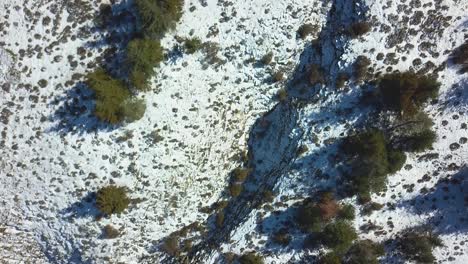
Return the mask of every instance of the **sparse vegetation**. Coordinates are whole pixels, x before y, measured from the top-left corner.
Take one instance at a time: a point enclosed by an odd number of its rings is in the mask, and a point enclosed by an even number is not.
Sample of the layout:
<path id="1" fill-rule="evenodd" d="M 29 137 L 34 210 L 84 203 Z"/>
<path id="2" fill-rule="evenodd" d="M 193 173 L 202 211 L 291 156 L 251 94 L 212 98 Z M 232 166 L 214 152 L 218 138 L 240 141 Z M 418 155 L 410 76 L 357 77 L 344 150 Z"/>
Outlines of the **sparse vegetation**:
<path id="1" fill-rule="evenodd" d="M 114 124 L 121 122 L 124 118 L 122 110 L 122 103 L 130 97 L 130 92 L 126 88 L 123 82 L 113 78 L 102 69 L 99 69 L 87 75 L 87 85 L 95 92 L 96 100 L 96 105 L 94 113 L 100 120 Z"/>
<path id="2" fill-rule="evenodd" d="M 156 41 L 148 39 L 134 39 L 128 44 L 127 51 L 127 60 L 131 68 L 129 79 L 133 85 L 137 90 L 144 91 L 149 89 L 148 79 L 154 74 L 154 69 L 163 59 L 163 55 L 162 48 L 159 42 L 160 41 Z"/>
<path id="3" fill-rule="evenodd" d="M 243 188 L 242 184 L 236 183 L 232 183 L 231 185 L 230 183 L 229 190 L 230 194 L 232 197 L 236 197 L 241 193 Z"/>
<path id="4" fill-rule="evenodd" d="M 309 75 L 309 80 L 310 84 L 314 85 L 318 83 L 324 83 L 325 80 L 323 71 L 320 66 L 316 64 L 312 64 L 311 66 L 310 64 Z"/>
<path id="5" fill-rule="evenodd" d="M 119 214 L 123 212 L 128 206 L 130 202 L 124 187 L 119 187 L 112 185 L 101 188 L 97 191 L 96 200 L 96 204 L 98 209 L 103 213 L 107 215 L 115 214 Z"/>
<path id="6" fill-rule="evenodd" d="M 282 88 L 279 91 L 278 89 L 277 98 L 280 102 L 284 102 L 287 101 L 288 95 L 288 93 L 286 89 Z"/>

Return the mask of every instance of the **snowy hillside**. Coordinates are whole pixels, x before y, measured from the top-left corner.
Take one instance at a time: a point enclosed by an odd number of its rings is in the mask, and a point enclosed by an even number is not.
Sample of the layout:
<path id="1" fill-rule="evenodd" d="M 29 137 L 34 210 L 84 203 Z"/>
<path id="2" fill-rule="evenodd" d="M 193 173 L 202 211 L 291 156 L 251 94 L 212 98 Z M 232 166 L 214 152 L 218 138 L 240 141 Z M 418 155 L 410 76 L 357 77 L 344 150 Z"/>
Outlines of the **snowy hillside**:
<path id="1" fill-rule="evenodd" d="M 325 190 L 336 192 L 340 204 L 352 204 L 356 209 L 356 217 L 352 222 L 359 238 L 385 244 L 385 254 L 378 259 L 382 263 L 406 263 L 395 248 L 400 235 L 408 229 L 424 226 L 439 236 L 444 246 L 434 248 L 434 257 L 438 263 L 468 263 L 468 170 L 467 166 L 468 110 L 468 73 L 462 74 L 450 58 L 451 52 L 468 40 L 468 2 L 461 0 L 402 0 L 390 1 L 366 0 L 259 0 L 237 1 L 215 0 L 185 0 L 181 20 L 161 40 L 166 59 L 156 68 L 149 91 L 134 93 L 146 103 L 144 117 L 135 122 L 110 125 L 98 120 L 93 113 L 96 102 L 86 82 L 86 75 L 104 64 L 117 74 L 126 71 L 124 47 L 134 36 L 139 24 L 133 0 L 101 1 L 75 0 L 71 1 L 1 0 L 0 5 L 0 169 L 0 263 L 227 263 L 230 255 L 255 251 L 268 263 L 318 263 L 328 248 L 306 246 L 309 236 L 293 222 L 300 202 Z M 372 194 L 372 201 L 381 207 L 366 214 L 367 207 L 341 190 L 343 179 L 340 145 L 342 139 L 369 125 L 380 125 L 387 113 L 376 115 L 374 106 L 364 103 L 377 88 L 376 80 L 387 73 L 406 70 L 427 74 L 436 74 L 440 85 L 438 99 L 423 105 L 423 111 L 433 120 L 436 139 L 431 149 L 408 154 L 402 169 L 389 175 L 385 191 Z M 122 214 L 102 215 L 96 206 L 96 191 L 109 184 L 127 188 L 130 204 Z M 352 38 L 345 30 L 358 21 L 368 21 L 369 31 Z M 234 183 L 242 186 L 237 195 L 233 193 L 233 169 L 249 168 L 248 178 Z M 190 55 L 180 39 L 195 37 L 202 41 L 204 46 Z M 355 63 L 359 56 L 366 56 L 370 63 L 362 80 L 357 80 Z M 282 229 L 287 229 L 291 240 L 283 246 L 271 238 Z M 314 64 L 321 70 L 321 79 L 314 84 L 306 81 Z M 119 231 L 118 238 L 108 239 L 104 230 L 109 224 Z M 111 6 L 105 25 L 99 26 L 105 5 Z M 168 249 L 170 239 L 175 239 L 177 250 Z M 302 39 L 301 34 L 305 25 L 312 25 Z"/>

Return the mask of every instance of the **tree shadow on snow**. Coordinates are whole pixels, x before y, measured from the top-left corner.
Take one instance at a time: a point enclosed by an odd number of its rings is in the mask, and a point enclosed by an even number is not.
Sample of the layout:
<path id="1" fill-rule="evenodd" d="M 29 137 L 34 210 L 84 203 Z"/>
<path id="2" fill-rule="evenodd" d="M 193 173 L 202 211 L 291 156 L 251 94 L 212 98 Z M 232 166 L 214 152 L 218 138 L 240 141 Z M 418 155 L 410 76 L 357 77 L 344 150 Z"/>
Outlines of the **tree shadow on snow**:
<path id="1" fill-rule="evenodd" d="M 428 214 L 432 215 L 429 220 L 430 224 L 435 227 L 434 229 L 437 233 L 442 234 L 463 233 L 468 232 L 468 168 L 465 164 L 458 172 L 451 176 L 442 179 L 432 188 L 426 194 L 420 194 L 410 200 L 404 201 L 397 206 L 401 207 L 408 208 L 414 213 L 423 215 Z"/>
<path id="2" fill-rule="evenodd" d="M 90 192 L 80 200 L 72 204 L 68 207 L 60 211 L 60 215 L 64 218 L 73 221 L 73 219 L 91 217 L 95 218 L 101 215 L 101 214 L 95 205 L 96 193 L 94 192 Z"/>

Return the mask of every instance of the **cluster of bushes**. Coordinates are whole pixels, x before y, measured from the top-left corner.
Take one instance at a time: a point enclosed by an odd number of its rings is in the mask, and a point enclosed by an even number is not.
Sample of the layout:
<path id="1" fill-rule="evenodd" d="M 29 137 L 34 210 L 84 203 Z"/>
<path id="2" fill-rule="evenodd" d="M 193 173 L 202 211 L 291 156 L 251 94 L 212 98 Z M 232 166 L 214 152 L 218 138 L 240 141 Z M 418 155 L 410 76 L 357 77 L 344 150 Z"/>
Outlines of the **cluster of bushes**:
<path id="1" fill-rule="evenodd" d="M 354 209 L 351 205 L 339 205 L 330 192 L 322 193 L 317 203 L 311 199 L 306 199 L 298 209 L 295 218 L 296 222 L 302 230 L 315 235 L 322 244 L 332 249 L 337 254 L 341 254 L 347 250 L 352 243 L 357 237 L 355 229 L 350 225 L 349 221 L 354 219 L 355 216 Z"/>
<path id="2" fill-rule="evenodd" d="M 402 116 L 411 116 L 417 114 L 420 110 L 422 105 L 430 99 L 434 99 L 437 98 L 440 85 L 435 77 L 422 75 L 411 72 L 406 72 L 402 73 L 393 73 L 385 75 L 380 79 L 379 90 L 383 105 L 384 108 L 398 113 Z"/>
<path id="3" fill-rule="evenodd" d="M 394 149 L 389 145 L 382 131 L 376 130 L 371 130 L 350 136 L 344 139 L 341 145 L 341 149 L 348 159 L 350 171 L 348 178 L 351 184 L 351 192 L 358 195 L 361 199 L 367 200 L 371 193 L 382 191 L 385 187 L 388 174 L 396 172 L 402 167 L 406 160 L 406 156 L 402 151 Z"/>
<path id="4" fill-rule="evenodd" d="M 370 240 L 360 240 L 353 243 L 348 250 L 344 253 L 340 253 L 335 251 L 331 251 L 324 255 L 320 258 L 319 263 L 324 264 L 339 264 L 343 263 L 350 264 L 360 264 L 364 263 L 369 264 L 379 264 L 379 257 L 383 256 L 385 253 L 384 247 L 380 244 L 378 244 Z"/>
<path id="5" fill-rule="evenodd" d="M 119 214 L 123 212 L 128 206 L 131 200 L 127 197 L 127 193 L 125 188 L 112 185 L 101 188 L 97 191 L 96 200 L 96 205 L 100 212 L 106 215 Z"/>
<path id="6" fill-rule="evenodd" d="M 442 241 L 435 235 L 430 232 L 425 232 L 409 231 L 401 237 L 398 241 L 398 247 L 401 252 L 406 259 L 420 263 L 435 263 L 435 258 L 432 252 L 433 248 L 443 246 Z"/>

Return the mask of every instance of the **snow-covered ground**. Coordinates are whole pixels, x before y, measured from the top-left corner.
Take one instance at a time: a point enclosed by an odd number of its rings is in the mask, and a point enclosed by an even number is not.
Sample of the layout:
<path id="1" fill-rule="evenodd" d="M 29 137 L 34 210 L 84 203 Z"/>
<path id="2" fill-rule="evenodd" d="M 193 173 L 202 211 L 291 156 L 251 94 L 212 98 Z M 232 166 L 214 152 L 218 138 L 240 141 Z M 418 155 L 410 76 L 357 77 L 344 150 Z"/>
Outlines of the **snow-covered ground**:
<path id="1" fill-rule="evenodd" d="M 343 91 L 325 86 L 318 92 L 312 104 L 300 105 L 292 112 L 285 106 L 276 107 L 275 95 L 287 82 L 272 83 L 269 79 L 272 73 L 281 70 L 290 78 L 296 66 L 308 60 L 321 63 L 331 69 L 329 79 L 335 79 L 337 70 L 348 70 L 359 54 L 371 58 L 374 71 L 421 69 L 430 61 L 435 65 L 428 72 L 446 62 L 450 51 L 464 42 L 468 20 L 468 3 L 458 0 L 384 1 L 374 0 L 356 1 L 354 15 L 369 17 L 374 30 L 358 39 L 336 38 L 337 32 L 323 34 L 323 53 L 337 43 L 343 49 L 335 56 L 318 56 L 311 52 L 310 43 L 317 35 L 302 40 L 296 37 L 296 30 L 306 22 L 328 30 L 334 29 L 327 20 L 334 16 L 333 1 L 309 0 L 185 1 L 184 14 L 176 29 L 162 40 L 162 45 L 171 56 L 158 68 L 151 91 L 137 95 L 147 102 L 145 117 L 135 123 L 113 128 L 98 125 L 93 117 L 89 92 L 81 87 L 82 76 L 96 67 L 107 46 L 97 48 L 89 45 L 104 38 L 106 32 L 90 30 L 100 4 L 93 1 L 69 1 L 1 0 L 0 5 L 0 127 L 1 131 L 0 152 L 0 258 L 7 263 L 106 263 L 110 262 L 139 263 L 143 257 L 158 255 L 158 245 L 161 239 L 193 222 L 205 222 L 209 215 L 198 210 L 221 199 L 228 183 L 229 172 L 240 164 L 239 156 L 250 147 L 255 159 L 264 161 L 257 164 L 254 175 L 272 175 L 270 183 L 275 195 L 274 210 L 287 210 L 284 204 L 291 204 L 326 186 L 333 186 L 337 172 L 333 162 L 335 147 L 333 140 L 344 136 L 353 125 L 365 119 L 366 109 L 353 108 L 360 93 L 359 85 L 351 84 Z M 383 241 L 394 236 L 403 229 L 425 223 L 433 224 L 435 231 L 441 234 L 445 247 L 436 249 L 435 254 L 439 262 L 468 263 L 466 193 L 467 127 L 467 75 L 460 75 L 451 64 L 439 71 L 439 80 L 442 84 L 440 100 L 426 108 L 434 120 L 438 139 L 432 151 L 409 155 L 404 169 L 389 178 L 388 191 L 372 198 L 386 207 L 368 216 L 358 216 L 355 222 L 356 229 L 369 222 L 383 227 L 378 232 L 360 233 L 360 237 Z M 220 252 L 241 252 L 255 249 L 264 254 L 268 263 L 295 262 L 312 253 L 299 248 L 301 233 L 285 250 L 263 242 L 288 214 L 279 214 L 279 221 L 265 208 L 249 210 L 218 251 L 209 254 L 202 263 L 216 262 Z M 110 183 L 128 187 L 131 198 L 137 200 L 124 214 L 98 220 L 90 193 Z M 203 40 L 218 43 L 221 65 L 206 65 L 203 51 L 190 55 L 177 53 L 176 36 L 185 37 L 196 36 Z M 122 231 L 119 239 L 101 239 L 102 227 L 111 224 Z M 271 109 L 265 120 L 269 127 L 264 138 L 255 142 L 251 130 L 262 128 L 262 116 Z M 274 62 L 266 67 L 245 61 L 252 58 L 257 61 L 270 51 L 274 54 Z M 281 164 L 300 145 L 308 146 L 308 151 L 287 164 Z M 115 16 L 125 13 L 132 2 L 115 1 Z M 461 185 L 440 181 L 453 176 L 461 179 Z M 156 131 L 163 141 L 154 142 L 152 136 Z M 279 172 L 269 172 L 275 165 Z M 428 158 L 427 153 L 438 153 Z"/>

